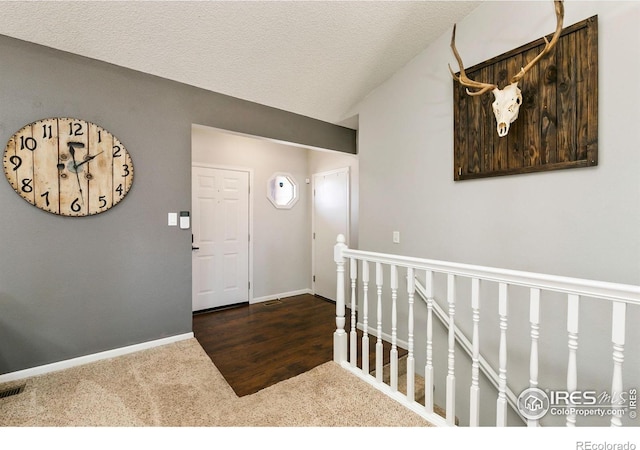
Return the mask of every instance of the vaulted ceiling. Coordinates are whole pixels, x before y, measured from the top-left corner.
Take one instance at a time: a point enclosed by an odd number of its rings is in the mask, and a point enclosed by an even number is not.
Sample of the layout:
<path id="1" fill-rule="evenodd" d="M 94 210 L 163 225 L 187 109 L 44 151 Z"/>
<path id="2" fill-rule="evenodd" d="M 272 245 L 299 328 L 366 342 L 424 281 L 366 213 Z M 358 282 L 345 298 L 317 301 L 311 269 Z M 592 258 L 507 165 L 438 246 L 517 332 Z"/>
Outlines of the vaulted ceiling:
<path id="1" fill-rule="evenodd" d="M 0 1 L 0 33 L 199 87 L 326 121 L 353 126 L 349 111 L 373 89 L 384 81 L 479 4 L 474 1 L 235 1 Z"/>

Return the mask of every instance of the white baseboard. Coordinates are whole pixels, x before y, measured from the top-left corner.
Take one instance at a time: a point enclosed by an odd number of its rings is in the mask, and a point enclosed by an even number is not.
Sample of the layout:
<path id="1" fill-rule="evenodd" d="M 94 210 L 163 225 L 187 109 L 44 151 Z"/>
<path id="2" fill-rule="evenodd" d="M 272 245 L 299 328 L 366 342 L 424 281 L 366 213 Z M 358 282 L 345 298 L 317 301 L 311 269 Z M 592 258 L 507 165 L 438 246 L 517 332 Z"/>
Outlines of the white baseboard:
<path id="1" fill-rule="evenodd" d="M 8 382 L 45 374 L 111 358 L 128 354 L 192 338 L 194 337 L 193 332 L 182 334 L 169 337 L 106 351 L 70 359 L 49 364 L 0 375 L 0 383 Z"/>
<path id="2" fill-rule="evenodd" d="M 289 297 L 306 294 L 311 294 L 313 293 L 311 289 L 303 289 L 301 290 L 293 291 L 260 297 L 254 297 L 250 303 L 252 304 L 264 302 Z"/>

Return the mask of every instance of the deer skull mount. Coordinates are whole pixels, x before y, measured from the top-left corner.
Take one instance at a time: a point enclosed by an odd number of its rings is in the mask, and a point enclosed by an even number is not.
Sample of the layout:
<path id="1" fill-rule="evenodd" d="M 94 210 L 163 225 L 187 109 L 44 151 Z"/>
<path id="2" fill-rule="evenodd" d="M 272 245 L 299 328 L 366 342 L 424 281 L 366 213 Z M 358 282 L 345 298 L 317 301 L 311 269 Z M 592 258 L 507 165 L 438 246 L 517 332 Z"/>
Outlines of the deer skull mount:
<path id="1" fill-rule="evenodd" d="M 494 95 L 495 99 L 492 105 L 497 124 L 497 131 L 499 136 L 503 137 L 507 135 L 511 124 L 518 118 L 519 110 L 522 100 L 522 94 L 517 82 L 513 82 L 501 90 L 496 88 L 492 91 Z"/>
<path id="2" fill-rule="evenodd" d="M 449 69 L 454 79 L 464 86 L 468 95 L 473 96 L 478 96 L 490 91 L 494 94 L 495 99 L 492 105 L 497 124 L 498 136 L 503 137 L 507 135 L 511 124 L 518 118 L 519 110 L 522 100 L 522 94 L 518 84 L 528 70 L 553 49 L 559 39 L 562 28 L 564 9 L 562 0 L 554 0 L 557 23 L 556 30 L 550 41 L 544 36 L 545 45 L 544 49 L 515 75 L 511 79 L 510 84 L 499 90 L 498 85 L 475 81 L 467 77 L 462 60 L 455 46 L 455 37 L 456 27 L 454 23 L 451 42 L 451 47 L 460 69 L 460 74 L 456 75 L 449 64 Z M 476 90 L 471 92 L 470 88 Z"/>

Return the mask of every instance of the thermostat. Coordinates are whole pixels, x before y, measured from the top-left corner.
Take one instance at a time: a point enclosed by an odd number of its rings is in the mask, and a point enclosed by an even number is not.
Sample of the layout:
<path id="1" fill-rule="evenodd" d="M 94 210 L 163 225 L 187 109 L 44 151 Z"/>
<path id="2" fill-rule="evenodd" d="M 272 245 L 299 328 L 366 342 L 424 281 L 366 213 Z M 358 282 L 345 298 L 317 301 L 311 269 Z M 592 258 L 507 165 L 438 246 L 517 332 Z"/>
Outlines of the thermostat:
<path id="1" fill-rule="evenodd" d="M 180 229 L 189 229 L 190 227 L 190 223 L 189 212 L 187 211 L 181 211 L 180 214 L 179 222 L 180 226 Z"/>

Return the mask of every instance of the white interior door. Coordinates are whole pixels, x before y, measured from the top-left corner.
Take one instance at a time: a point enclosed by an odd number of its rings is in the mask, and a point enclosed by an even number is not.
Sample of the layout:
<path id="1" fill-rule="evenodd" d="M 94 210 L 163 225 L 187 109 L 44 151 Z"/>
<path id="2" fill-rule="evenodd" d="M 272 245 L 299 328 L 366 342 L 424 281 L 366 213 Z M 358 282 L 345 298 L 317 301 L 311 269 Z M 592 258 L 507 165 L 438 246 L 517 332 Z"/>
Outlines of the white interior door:
<path id="1" fill-rule="evenodd" d="M 249 301 L 249 172 L 198 166 L 192 166 L 193 249 L 192 256 L 192 310 L 197 311 Z"/>
<path id="2" fill-rule="evenodd" d="M 333 171 L 313 174 L 313 274 L 312 281 L 314 294 L 336 301 L 336 268 L 333 252 L 338 234 L 343 234 L 349 243 L 349 200 L 350 196 L 349 177 L 349 167 Z"/>

